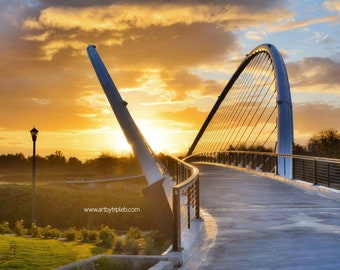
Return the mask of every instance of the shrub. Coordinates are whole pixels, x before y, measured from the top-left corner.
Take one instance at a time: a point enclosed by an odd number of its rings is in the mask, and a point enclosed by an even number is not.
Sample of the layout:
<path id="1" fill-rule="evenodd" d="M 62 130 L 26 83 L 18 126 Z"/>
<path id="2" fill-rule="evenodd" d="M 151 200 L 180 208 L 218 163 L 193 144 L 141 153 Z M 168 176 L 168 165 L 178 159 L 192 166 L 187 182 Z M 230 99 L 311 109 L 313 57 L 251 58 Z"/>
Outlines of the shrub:
<path id="1" fill-rule="evenodd" d="M 42 234 L 43 238 L 47 239 L 52 238 L 59 238 L 61 234 L 59 230 L 55 228 L 52 228 L 52 226 L 48 225 L 46 227 L 42 228 Z"/>
<path id="2" fill-rule="evenodd" d="M 74 228 L 70 228 L 64 232 L 64 236 L 68 241 L 72 241 L 76 240 L 77 236 L 77 230 L 73 227 Z"/>
<path id="3" fill-rule="evenodd" d="M 161 233 L 157 230 L 152 230 L 145 235 L 145 254 L 148 255 L 155 255 L 160 254 L 166 250 L 170 244 L 170 241 Z"/>
<path id="4" fill-rule="evenodd" d="M 20 221 L 16 221 L 15 224 L 14 229 L 14 233 L 18 235 L 18 236 L 22 236 L 27 234 L 27 230 L 24 226 L 24 221 L 22 220 L 18 220 Z"/>
<path id="5" fill-rule="evenodd" d="M 31 228 L 31 236 L 35 238 L 40 238 L 42 237 L 42 233 L 43 229 L 35 224 L 36 223 L 32 223 Z"/>
<path id="6" fill-rule="evenodd" d="M 94 230 L 90 230 L 89 235 L 89 241 L 92 243 L 94 243 L 98 241 L 98 232 Z"/>
<path id="7" fill-rule="evenodd" d="M 88 230 L 84 228 L 80 231 L 81 239 L 81 241 L 86 243 L 89 242 L 89 230 Z"/>
<path id="8" fill-rule="evenodd" d="M 9 222 L 7 221 L 3 221 L 0 225 L 0 234 L 7 234 L 12 233 L 11 229 L 9 227 Z"/>
<path id="9" fill-rule="evenodd" d="M 123 242 L 121 238 L 122 237 L 116 237 L 114 242 L 113 249 L 114 247 L 114 252 L 120 254 L 123 250 Z"/>
<path id="10" fill-rule="evenodd" d="M 130 227 L 127 233 L 127 238 L 136 239 L 140 239 L 142 236 L 142 232 L 139 228 L 135 227 Z"/>
<path id="11" fill-rule="evenodd" d="M 119 270 L 132 269 L 130 270 L 136 269 L 132 261 L 121 262 L 115 259 L 111 260 L 106 256 L 99 259 L 94 263 L 90 266 L 93 267 L 90 269 L 110 270 L 112 269 Z M 147 267 L 151 267 L 151 265 Z M 142 269 L 146 269 L 148 268 L 144 268 Z"/>
<path id="12" fill-rule="evenodd" d="M 140 247 L 136 239 L 132 238 L 127 238 L 126 240 L 125 247 L 126 253 L 129 254 L 133 255 L 137 255 L 140 249 Z"/>
<path id="13" fill-rule="evenodd" d="M 80 231 L 81 236 L 81 240 L 86 243 L 93 243 L 98 241 L 98 232 L 93 230 L 89 230 L 84 228 Z"/>
<path id="14" fill-rule="evenodd" d="M 99 232 L 99 237 L 104 247 L 111 248 L 112 248 L 113 242 L 115 237 L 117 236 L 115 231 L 107 226 L 101 226 L 101 230 Z"/>

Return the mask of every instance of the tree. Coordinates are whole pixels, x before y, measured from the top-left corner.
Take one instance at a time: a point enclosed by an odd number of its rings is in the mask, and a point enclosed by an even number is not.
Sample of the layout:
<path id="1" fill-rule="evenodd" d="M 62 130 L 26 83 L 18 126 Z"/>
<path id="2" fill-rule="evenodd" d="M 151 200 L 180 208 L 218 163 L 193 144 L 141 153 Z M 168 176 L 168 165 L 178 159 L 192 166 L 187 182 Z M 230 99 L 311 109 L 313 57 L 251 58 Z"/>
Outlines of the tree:
<path id="1" fill-rule="evenodd" d="M 306 146 L 303 146 L 299 144 L 293 144 L 293 154 L 298 155 L 309 155 L 309 153 Z"/>
<path id="2" fill-rule="evenodd" d="M 28 169 L 28 164 L 27 160 L 23 154 L 22 153 L 18 153 L 14 154 L 0 155 L 0 170 L 7 171 L 7 170 L 10 171 L 12 170 L 17 171 L 24 171 Z"/>
<path id="3" fill-rule="evenodd" d="M 79 158 L 74 157 L 70 157 L 67 162 L 68 169 L 71 171 L 77 172 L 82 168 L 82 164 L 81 160 L 77 159 Z"/>
<path id="4" fill-rule="evenodd" d="M 62 153 L 61 151 L 55 151 L 55 153 L 50 155 L 46 156 L 46 158 L 48 162 L 48 166 L 51 168 L 61 169 L 65 169 L 66 162 L 66 158 L 65 157 Z"/>
<path id="5" fill-rule="evenodd" d="M 329 129 L 327 130 L 323 130 L 321 131 L 310 139 L 307 146 L 309 152 L 314 156 L 326 157 L 331 158 L 340 158 L 340 134 L 337 130 L 333 129 Z"/>
<path id="6" fill-rule="evenodd" d="M 96 168 L 97 170 L 100 174 L 105 175 L 113 175 L 115 171 L 116 172 L 120 170 L 118 170 L 119 164 L 119 159 L 116 157 L 109 154 L 103 153 L 96 159 L 97 166 L 96 164 Z"/>

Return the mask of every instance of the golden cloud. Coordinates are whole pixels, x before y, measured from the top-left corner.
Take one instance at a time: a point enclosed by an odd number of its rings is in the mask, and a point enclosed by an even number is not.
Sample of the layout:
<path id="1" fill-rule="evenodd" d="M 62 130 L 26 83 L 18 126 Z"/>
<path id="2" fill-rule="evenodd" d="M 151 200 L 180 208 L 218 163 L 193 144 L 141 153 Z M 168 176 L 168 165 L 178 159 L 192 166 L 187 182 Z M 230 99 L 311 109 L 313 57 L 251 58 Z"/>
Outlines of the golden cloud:
<path id="1" fill-rule="evenodd" d="M 184 25 L 188 26 L 198 24 L 202 26 L 205 24 L 213 25 L 214 30 L 221 28 L 220 32 L 230 32 L 236 29 L 241 29 L 270 22 L 273 17 L 285 20 L 292 17 L 292 13 L 283 8 L 269 9 L 264 12 L 261 10 L 251 9 L 245 6 L 228 4 L 196 4 L 184 3 L 142 4 L 131 3 L 129 4 L 115 4 L 107 6 L 77 7 L 50 7 L 43 9 L 38 17 L 29 17 L 23 22 L 22 27 L 24 31 L 28 32 L 33 31 L 34 33 L 26 36 L 27 40 L 43 41 L 49 43 L 56 39 L 66 44 L 69 38 L 65 37 L 61 32 L 75 31 L 90 33 L 98 39 L 98 36 L 105 32 L 106 38 L 101 37 L 99 43 L 111 46 L 115 44 L 120 45 L 127 40 L 135 40 L 141 38 L 141 30 L 163 28 Z M 48 60 L 57 52 L 66 47 L 53 44 L 44 44 L 46 57 Z M 81 32 L 74 36 L 78 41 L 77 46 L 67 45 L 79 50 L 84 46 L 80 42 L 84 43 Z M 202 32 L 197 35 L 205 37 L 205 41 L 212 40 L 208 32 Z M 53 36 L 41 33 L 41 31 L 51 31 L 52 29 L 56 32 Z M 148 42 L 152 43 L 158 40 L 153 40 L 154 36 L 149 36 Z M 174 32 L 172 38 L 176 40 L 179 33 Z M 49 49 L 53 46 L 53 50 Z"/>
<path id="2" fill-rule="evenodd" d="M 181 128 L 184 129 L 190 129 L 188 130 L 196 129 L 200 129 L 202 125 L 208 114 L 208 112 L 202 111 L 200 110 L 196 107 L 188 107 L 184 109 L 179 111 L 165 111 L 158 113 L 157 117 L 171 122 L 178 123 L 178 122 L 182 123 Z M 182 125 L 184 124 L 185 126 Z"/>
<path id="3" fill-rule="evenodd" d="M 231 28 L 252 22 L 261 23 L 270 19 L 268 13 L 284 18 L 292 15 L 288 11 L 280 8 L 267 11 L 265 14 L 260 10 L 255 11 L 244 6 L 227 4 L 198 4 L 194 5 L 190 4 L 166 3 L 161 4 L 156 3 L 147 5 L 139 4 L 114 4 L 109 6 L 75 7 L 49 7 L 41 11 L 39 17 L 30 17 L 25 20 L 23 24 L 23 29 L 32 29 L 53 28 L 67 30 L 76 28 L 85 31 L 124 30 L 132 28 L 146 28 L 152 26 L 168 26 L 180 23 L 189 25 L 195 23 L 207 22 L 210 23 L 219 23 L 223 26 L 231 25 Z"/>
<path id="4" fill-rule="evenodd" d="M 323 3 L 323 6 L 327 9 L 331 11 L 335 11 L 339 13 L 340 11 L 340 2 L 336 0 L 328 0 Z"/>
<path id="5" fill-rule="evenodd" d="M 338 117 L 330 117 L 333 116 L 340 115 L 340 108 L 323 103 L 313 103 L 315 104 L 307 103 L 302 103 L 300 104 L 294 104 L 293 112 L 294 118 L 294 130 L 298 133 L 305 133 L 314 134 L 320 131 L 332 128 L 340 130 L 340 123 Z"/>
<path id="6" fill-rule="evenodd" d="M 269 26 L 269 31 L 272 32 L 279 32 L 291 30 L 299 28 L 307 27 L 311 25 L 328 22 L 332 22 L 337 20 L 340 18 L 337 16 L 324 16 L 326 17 L 315 18 L 307 20 L 299 21 L 291 21 L 287 23 L 276 25 Z"/>
<path id="7" fill-rule="evenodd" d="M 297 62 L 287 64 L 287 68 L 289 76 L 291 87 L 295 91 L 299 91 L 306 90 L 308 87 L 308 92 L 325 92 L 339 94 L 340 92 L 340 78 L 338 75 L 340 71 L 340 63 L 333 60 L 329 58 L 313 57 L 305 58 Z"/>

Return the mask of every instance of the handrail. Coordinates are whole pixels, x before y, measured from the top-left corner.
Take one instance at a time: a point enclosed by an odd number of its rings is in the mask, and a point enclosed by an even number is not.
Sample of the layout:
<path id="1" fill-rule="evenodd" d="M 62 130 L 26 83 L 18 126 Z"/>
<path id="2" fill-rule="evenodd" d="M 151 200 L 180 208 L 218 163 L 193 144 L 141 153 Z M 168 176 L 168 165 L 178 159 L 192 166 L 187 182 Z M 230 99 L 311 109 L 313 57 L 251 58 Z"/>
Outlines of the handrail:
<path id="1" fill-rule="evenodd" d="M 163 161 L 167 168 L 169 173 L 174 179 L 176 183 L 172 190 L 173 216 L 173 237 L 172 250 L 177 252 L 182 250 L 181 241 L 182 222 L 180 221 L 182 220 L 181 216 L 186 214 L 187 218 L 187 228 L 190 229 L 191 220 L 191 211 L 194 210 L 194 215 L 193 219 L 200 219 L 200 209 L 199 186 L 199 170 L 195 167 L 175 157 L 170 156 L 166 156 Z M 184 204 L 186 207 L 186 211 L 181 210 Z"/>
<path id="2" fill-rule="evenodd" d="M 280 159 L 284 162 L 292 161 L 292 165 L 289 169 L 292 171 L 291 178 L 313 183 L 311 184 L 325 186 L 337 189 L 340 189 L 340 159 L 318 157 L 312 156 L 281 154 L 269 152 L 241 151 L 224 151 L 222 152 L 213 152 L 201 153 L 186 157 L 185 162 L 198 162 L 202 161 L 212 163 L 218 163 L 227 164 L 231 166 L 241 167 L 254 170 L 278 174 L 278 164 Z"/>
<path id="3" fill-rule="evenodd" d="M 230 150 L 226 151 L 208 152 L 207 152 L 195 154 L 190 156 L 185 157 L 183 160 L 184 161 L 190 160 L 191 158 L 204 155 L 208 155 L 226 153 L 230 153 L 249 154 L 264 154 L 270 156 L 275 156 L 286 157 L 297 158 L 313 160 L 316 160 L 329 162 L 340 163 L 340 159 L 332 158 L 318 157 L 314 156 L 300 155 L 292 154 L 294 155 L 286 154 L 282 154 L 270 152 L 265 152 L 249 151 L 245 151 Z"/>

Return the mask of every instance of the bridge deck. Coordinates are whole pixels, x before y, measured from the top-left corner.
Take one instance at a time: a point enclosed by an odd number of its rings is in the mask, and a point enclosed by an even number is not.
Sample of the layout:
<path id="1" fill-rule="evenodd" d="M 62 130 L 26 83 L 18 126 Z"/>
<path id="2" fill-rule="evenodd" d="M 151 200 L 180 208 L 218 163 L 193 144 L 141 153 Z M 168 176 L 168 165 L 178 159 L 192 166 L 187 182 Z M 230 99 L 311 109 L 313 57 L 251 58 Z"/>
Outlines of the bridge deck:
<path id="1" fill-rule="evenodd" d="M 340 269 L 340 202 L 336 200 L 279 181 L 237 170 L 216 166 L 198 164 L 200 170 L 201 202 L 202 208 L 209 212 L 217 224 L 217 234 L 214 242 L 204 244 L 198 248 L 181 269 L 322 269 Z M 211 230 L 208 225 L 207 230 Z"/>

